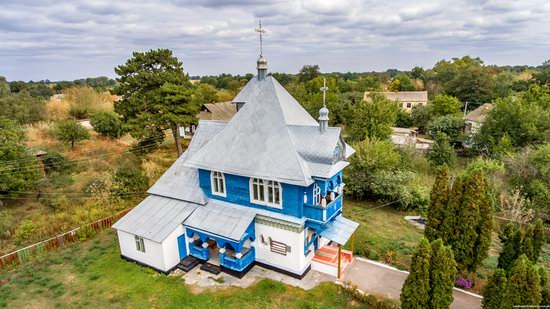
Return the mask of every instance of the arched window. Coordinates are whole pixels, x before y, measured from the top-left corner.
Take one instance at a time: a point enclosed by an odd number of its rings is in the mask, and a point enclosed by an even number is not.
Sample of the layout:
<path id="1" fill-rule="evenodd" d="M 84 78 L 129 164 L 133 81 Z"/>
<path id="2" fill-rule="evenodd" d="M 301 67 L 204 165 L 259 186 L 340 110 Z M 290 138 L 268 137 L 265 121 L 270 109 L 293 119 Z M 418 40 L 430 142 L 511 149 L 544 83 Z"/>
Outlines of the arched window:
<path id="1" fill-rule="evenodd" d="M 225 179 L 224 174 L 220 172 L 212 171 L 211 174 L 211 178 L 212 194 L 225 197 L 226 195 Z"/>
<path id="2" fill-rule="evenodd" d="M 321 188 L 316 184 L 318 183 L 314 183 L 313 190 L 313 204 L 315 205 L 319 205 L 321 201 Z"/>
<path id="3" fill-rule="evenodd" d="M 257 204 L 265 205 L 278 208 L 281 208 L 282 200 L 282 189 L 280 183 L 275 181 L 270 181 L 256 178 L 252 178 L 251 183 L 250 194 L 251 202 Z"/>

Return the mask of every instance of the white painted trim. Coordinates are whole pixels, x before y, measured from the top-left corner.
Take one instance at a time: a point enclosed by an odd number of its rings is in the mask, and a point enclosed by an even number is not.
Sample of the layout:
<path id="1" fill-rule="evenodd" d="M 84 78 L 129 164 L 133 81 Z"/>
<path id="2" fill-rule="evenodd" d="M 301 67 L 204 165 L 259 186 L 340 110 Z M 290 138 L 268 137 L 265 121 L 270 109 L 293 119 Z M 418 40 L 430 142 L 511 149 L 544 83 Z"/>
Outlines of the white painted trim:
<path id="1" fill-rule="evenodd" d="M 210 172 L 211 188 L 211 193 L 214 195 L 223 197 L 227 197 L 227 189 L 225 175 L 224 173 L 216 171 L 212 171 Z M 214 173 L 219 173 L 223 182 L 223 193 L 217 192 L 214 191 Z"/>
<path id="2" fill-rule="evenodd" d="M 249 180 L 249 197 L 252 204 L 267 206 L 272 208 L 281 209 L 283 208 L 283 187 L 281 183 L 276 181 L 269 180 L 260 178 L 250 177 Z M 272 181 L 273 183 L 278 185 L 279 189 L 279 198 L 280 204 L 272 203 L 268 202 L 269 189 L 268 184 L 269 181 Z M 265 201 L 258 200 L 254 199 L 253 189 L 254 183 L 254 179 L 262 181 L 261 185 L 263 188 Z"/>

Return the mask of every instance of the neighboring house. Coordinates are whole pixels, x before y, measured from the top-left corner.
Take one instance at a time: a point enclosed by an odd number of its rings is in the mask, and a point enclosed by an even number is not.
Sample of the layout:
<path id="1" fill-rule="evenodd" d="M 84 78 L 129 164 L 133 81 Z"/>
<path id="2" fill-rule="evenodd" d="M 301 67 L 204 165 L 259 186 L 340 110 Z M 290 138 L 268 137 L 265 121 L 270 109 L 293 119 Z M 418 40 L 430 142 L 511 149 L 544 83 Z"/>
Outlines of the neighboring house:
<path id="1" fill-rule="evenodd" d="M 122 257 L 166 273 L 177 267 L 188 271 L 200 261 L 203 270 L 215 273 L 222 271 L 241 277 L 256 264 L 300 278 L 312 268 L 337 276 L 352 260 L 352 252 L 341 249 L 357 228 L 358 224 L 342 216 L 344 184 L 341 171 L 348 165 L 347 159 L 355 151 L 343 141 L 340 127 L 328 127 L 328 110 L 322 107 L 318 123 L 273 77 L 267 75 L 267 63 L 262 55 L 258 61 L 258 75 L 249 81 L 233 101 L 241 108 L 230 121 L 201 120 L 187 150 L 148 191 L 149 196 L 112 226 L 117 230 Z"/>
<path id="2" fill-rule="evenodd" d="M 414 147 L 417 151 L 426 152 L 430 150 L 434 142 L 431 140 L 423 138 L 417 136 L 417 128 L 403 128 L 393 127 L 392 130 L 391 140 L 393 144 L 399 147 Z"/>
<path id="3" fill-rule="evenodd" d="M 468 113 L 464 116 L 465 124 L 465 132 L 467 135 L 471 134 L 475 134 L 481 127 L 488 113 L 494 108 L 493 104 L 489 103 L 485 103 L 474 110 Z"/>
<path id="4" fill-rule="evenodd" d="M 392 101 L 397 101 L 401 105 L 402 109 L 408 112 L 411 112 L 413 107 L 418 106 L 424 106 L 428 104 L 428 95 L 427 91 L 406 91 L 404 92 L 373 92 L 380 94 Z M 364 95 L 364 101 L 372 101 L 370 96 L 372 92 L 365 92 Z"/>
<path id="5" fill-rule="evenodd" d="M 203 104 L 199 113 L 197 116 L 200 120 L 212 120 L 229 121 L 237 112 L 236 106 L 230 101 L 226 102 L 210 103 Z"/>

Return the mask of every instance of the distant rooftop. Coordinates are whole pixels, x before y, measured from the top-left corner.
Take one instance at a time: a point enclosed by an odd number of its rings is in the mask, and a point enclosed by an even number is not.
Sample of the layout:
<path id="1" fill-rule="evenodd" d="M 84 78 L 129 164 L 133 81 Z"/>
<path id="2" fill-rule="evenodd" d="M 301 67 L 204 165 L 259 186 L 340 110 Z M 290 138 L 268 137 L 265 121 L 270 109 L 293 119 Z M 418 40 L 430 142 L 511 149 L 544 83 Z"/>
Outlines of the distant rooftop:
<path id="1" fill-rule="evenodd" d="M 197 117 L 202 120 L 213 120 L 228 121 L 236 114 L 237 110 L 235 104 L 232 104 L 230 100 L 229 102 L 209 103 L 203 104 L 200 112 Z"/>
<path id="2" fill-rule="evenodd" d="M 402 92 L 365 92 L 364 97 L 364 101 L 371 101 L 370 94 L 372 93 L 376 93 L 380 94 L 384 96 L 388 99 L 394 101 L 396 100 L 402 102 L 428 102 L 428 95 L 427 91 L 404 91 Z"/>
<path id="3" fill-rule="evenodd" d="M 474 110 L 468 113 L 464 118 L 465 120 L 475 122 L 483 122 L 488 113 L 494 108 L 494 105 L 490 103 L 485 103 Z"/>

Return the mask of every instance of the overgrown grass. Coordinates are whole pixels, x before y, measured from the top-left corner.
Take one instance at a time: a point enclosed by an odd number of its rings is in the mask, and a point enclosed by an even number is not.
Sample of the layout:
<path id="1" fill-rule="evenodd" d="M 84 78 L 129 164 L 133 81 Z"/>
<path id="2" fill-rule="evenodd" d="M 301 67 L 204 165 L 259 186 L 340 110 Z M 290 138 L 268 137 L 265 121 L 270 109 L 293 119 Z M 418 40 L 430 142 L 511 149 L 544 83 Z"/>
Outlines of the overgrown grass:
<path id="1" fill-rule="evenodd" d="M 0 307 L 12 308 L 29 307 L 47 308 L 51 307 L 98 308 L 266 308 L 367 308 L 351 295 L 332 283 L 324 283 L 311 290 L 307 291 L 292 287 L 276 281 L 266 279 L 247 289 L 233 287 L 220 290 L 211 290 L 198 294 L 193 294 L 189 286 L 184 285 L 181 277 L 161 275 L 150 269 L 120 259 L 115 233 L 111 230 L 99 233 L 95 240 L 73 245 L 63 250 L 52 252 L 28 264 L 0 273 Z"/>

